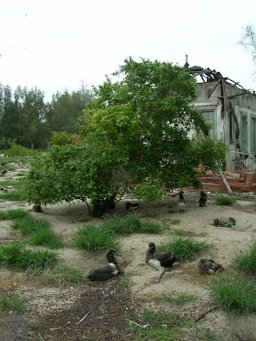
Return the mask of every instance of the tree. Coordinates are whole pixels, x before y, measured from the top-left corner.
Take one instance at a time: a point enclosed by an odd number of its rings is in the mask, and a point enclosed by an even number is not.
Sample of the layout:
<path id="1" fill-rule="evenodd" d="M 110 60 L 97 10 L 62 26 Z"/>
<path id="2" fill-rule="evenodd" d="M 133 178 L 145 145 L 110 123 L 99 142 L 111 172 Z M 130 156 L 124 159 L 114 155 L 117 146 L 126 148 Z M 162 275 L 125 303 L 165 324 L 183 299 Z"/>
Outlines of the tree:
<path id="1" fill-rule="evenodd" d="M 242 38 L 238 43 L 245 48 L 245 50 L 251 54 L 254 64 L 256 65 L 256 35 L 254 27 L 252 25 L 248 25 L 244 30 L 242 37 Z"/>
<path id="2" fill-rule="evenodd" d="M 207 139 L 203 141 L 196 141 L 188 138 L 188 132 L 192 129 L 207 129 L 201 114 L 190 104 L 195 98 L 196 82 L 184 69 L 170 63 L 164 62 L 144 60 L 137 62 L 130 58 L 125 61 L 123 66 L 100 86 L 94 89 L 95 96 L 85 110 L 84 116 L 79 121 L 80 140 L 76 144 L 53 148 L 40 165 L 35 163 L 28 174 L 29 201 L 33 202 L 38 201 L 51 204 L 57 200 L 71 200 L 77 198 L 85 201 L 89 200 L 93 205 L 93 216 L 100 216 L 105 213 L 112 204 L 114 198 L 120 198 L 125 192 L 130 191 L 140 198 L 151 200 L 159 200 L 169 189 L 191 185 L 198 185 L 194 169 L 200 162 L 214 170 L 219 168 L 224 159 L 226 148 L 224 144 Z M 46 189 L 49 185 L 43 183 L 42 179 L 46 180 L 47 168 L 51 169 L 51 181 L 54 181 L 56 187 L 50 197 Z M 35 180 L 41 185 L 37 191 L 33 189 Z M 46 195 L 42 201 L 42 190 Z M 42 164 L 49 166 L 43 169 Z"/>
<path id="3" fill-rule="evenodd" d="M 83 87 L 78 91 L 70 93 L 66 90 L 63 94 L 59 92 L 52 96 L 52 100 L 49 106 L 49 110 L 47 115 L 47 119 L 50 131 L 65 131 L 73 134 L 77 130 L 75 125 L 79 117 L 83 115 L 83 109 L 86 105 L 89 100 L 91 99 L 92 95 L 91 91 L 87 90 Z"/>

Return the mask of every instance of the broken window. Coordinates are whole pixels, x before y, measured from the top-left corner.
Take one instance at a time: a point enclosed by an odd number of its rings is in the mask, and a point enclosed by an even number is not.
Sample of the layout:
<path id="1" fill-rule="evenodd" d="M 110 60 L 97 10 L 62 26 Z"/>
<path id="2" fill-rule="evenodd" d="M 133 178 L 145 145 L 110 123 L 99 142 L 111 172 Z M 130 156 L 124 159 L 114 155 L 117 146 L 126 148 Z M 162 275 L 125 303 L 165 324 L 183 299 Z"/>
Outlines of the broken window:
<path id="1" fill-rule="evenodd" d="M 256 117 L 252 117 L 252 123 L 251 121 L 252 125 L 251 123 L 252 127 L 251 130 L 252 134 L 251 135 L 252 139 L 251 144 L 252 148 L 251 152 L 255 155 L 256 155 Z"/>
<path id="2" fill-rule="evenodd" d="M 248 127 L 247 114 L 242 114 L 241 119 L 242 130 L 241 133 L 241 152 L 246 153 L 248 153 Z"/>
<path id="3" fill-rule="evenodd" d="M 213 139 L 216 138 L 216 125 L 215 112 L 213 111 L 209 111 L 211 112 L 203 112 L 202 114 L 204 118 L 206 123 L 210 126 L 209 134 L 208 136 Z"/>

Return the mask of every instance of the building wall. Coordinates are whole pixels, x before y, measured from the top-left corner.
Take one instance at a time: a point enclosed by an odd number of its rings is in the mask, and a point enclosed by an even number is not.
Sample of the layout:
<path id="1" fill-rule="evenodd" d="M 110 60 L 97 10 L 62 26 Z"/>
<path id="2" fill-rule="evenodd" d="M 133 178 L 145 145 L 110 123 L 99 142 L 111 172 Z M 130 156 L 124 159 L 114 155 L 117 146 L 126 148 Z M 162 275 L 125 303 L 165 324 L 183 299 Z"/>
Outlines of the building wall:
<path id="1" fill-rule="evenodd" d="M 197 84 L 197 98 L 193 104 L 204 116 L 207 122 L 212 124 L 213 128 L 210 137 L 224 141 L 230 148 L 230 152 L 226 160 L 226 166 L 229 170 L 240 168 L 251 170 L 256 170 L 256 162 L 255 158 L 256 152 L 256 94 L 248 92 L 237 86 L 228 83 L 223 81 L 216 81 L 200 83 Z M 231 113 L 231 111 L 236 115 L 239 128 L 239 135 L 237 140 L 236 127 L 234 117 Z"/>

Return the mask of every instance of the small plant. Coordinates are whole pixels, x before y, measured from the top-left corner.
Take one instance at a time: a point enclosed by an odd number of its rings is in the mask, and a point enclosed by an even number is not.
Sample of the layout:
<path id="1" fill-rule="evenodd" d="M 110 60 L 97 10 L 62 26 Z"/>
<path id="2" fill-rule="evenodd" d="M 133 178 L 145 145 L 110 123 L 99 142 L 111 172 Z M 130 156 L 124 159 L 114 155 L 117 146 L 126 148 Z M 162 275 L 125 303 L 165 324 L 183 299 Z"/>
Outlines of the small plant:
<path id="1" fill-rule="evenodd" d="M 181 306 L 194 301 L 198 298 L 196 296 L 192 294 L 188 294 L 184 293 L 177 296 L 162 294 L 158 297 L 156 299 L 157 302 L 166 304 L 173 305 Z"/>
<path id="2" fill-rule="evenodd" d="M 172 219 L 174 220 L 170 220 L 169 223 L 172 225 L 177 225 L 181 223 L 181 220 L 179 219 Z"/>
<path id="3" fill-rule="evenodd" d="M 238 197 L 234 196 L 222 195 L 218 195 L 215 199 L 216 204 L 219 205 L 228 205 L 232 206 L 236 204 L 239 199 Z"/>
<path id="4" fill-rule="evenodd" d="M 128 288 L 131 287 L 131 277 L 136 274 L 132 272 L 127 272 L 129 273 L 126 273 L 122 276 L 119 277 L 119 281 L 118 282 L 120 286 L 124 288 Z"/>
<path id="5" fill-rule="evenodd" d="M 88 225 L 80 229 L 74 239 L 74 245 L 79 248 L 90 251 L 100 251 L 105 250 L 111 248 L 118 250 L 119 249 L 119 245 L 114 234 L 110 233 L 108 229 L 92 225 Z"/>
<path id="6" fill-rule="evenodd" d="M 25 248 L 22 244 L 18 243 L 13 243 L 6 245 L 0 245 L 0 264 L 12 268 L 24 270 L 31 269 L 35 268 L 43 270 L 49 267 L 56 265 L 58 260 L 56 253 L 47 250 L 43 251 L 32 251 Z"/>
<path id="7" fill-rule="evenodd" d="M 0 311 L 2 311 L 11 309 L 17 311 L 21 311 L 25 310 L 26 306 L 26 300 L 23 298 L 9 298 L 5 296 L 0 296 Z"/>
<path id="8" fill-rule="evenodd" d="M 241 279 L 233 279 L 223 278 L 212 284 L 211 289 L 212 296 L 214 301 L 217 305 L 225 310 L 230 311 L 234 311 L 240 313 L 239 314 L 256 312 L 256 286 L 255 282 L 251 280 Z"/>
<path id="9" fill-rule="evenodd" d="M 237 255 L 234 260 L 234 266 L 238 269 L 245 273 L 249 273 L 255 275 L 256 273 L 256 244 L 255 242 L 249 251 L 248 249 L 248 252 L 241 254 Z"/>
<path id="10" fill-rule="evenodd" d="M 172 241 L 165 243 L 161 243 L 158 248 L 159 251 L 163 251 L 166 252 L 168 251 L 172 253 L 177 257 L 179 262 L 184 262 L 195 259 L 198 254 L 202 251 L 208 249 L 210 245 L 208 243 L 204 242 L 196 241 L 191 238 L 187 237 L 188 238 L 176 237 L 178 238 L 174 238 Z"/>

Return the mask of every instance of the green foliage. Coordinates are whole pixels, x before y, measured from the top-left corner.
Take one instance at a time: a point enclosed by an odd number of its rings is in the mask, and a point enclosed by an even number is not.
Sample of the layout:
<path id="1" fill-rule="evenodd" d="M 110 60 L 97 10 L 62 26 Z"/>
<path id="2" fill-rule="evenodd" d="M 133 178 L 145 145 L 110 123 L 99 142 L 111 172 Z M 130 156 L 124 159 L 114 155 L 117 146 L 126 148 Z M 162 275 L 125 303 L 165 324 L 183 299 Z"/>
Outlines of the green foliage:
<path id="1" fill-rule="evenodd" d="M 170 295 L 166 294 L 162 294 L 158 297 L 156 297 L 156 301 L 160 303 L 168 304 L 170 305 L 181 306 L 194 301 L 198 298 L 196 296 L 192 294 L 188 294 L 184 293 L 177 296 Z"/>
<path id="2" fill-rule="evenodd" d="M 79 141 L 79 136 L 73 133 L 68 133 L 64 131 L 54 131 L 53 130 L 51 139 L 50 141 L 51 145 L 56 145 L 60 146 L 68 144 L 73 144 Z"/>
<path id="3" fill-rule="evenodd" d="M 256 286 L 255 281 L 242 279 L 235 279 L 221 278 L 212 284 L 211 289 L 211 293 L 214 301 L 217 305 L 225 310 L 237 312 L 241 314 L 246 313 L 251 313 L 256 312 Z"/>
<path id="4" fill-rule="evenodd" d="M 254 243 L 252 247 L 248 251 L 243 253 L 244 254 L 239 254 L 235 257 L 234 262 L 234 266 L 238 269 L 245 273 L 247 273 L 255 275 L 256 273 L 256 243 Z"/>
<path id="5" fill-rule="evenodd" d="M 20 145 L 14 144 L 12 144 L 12 145 L 9 149 L 5 150 L 4 154 L 8 156 L 15 157 L 16 157 L 32 156 L 36 154 L 36 151 L 26 148 Z"/>
<path id="6" fill-rule="evenodd" d="M 119 248 L 119 245 L 113 233 L 110 233 L 108 229 L 99 227 L 93 225 L 89 225 L 80 229 L 74 239 L 74 245 L 79 248 L 90 251 L 101 251 L 106 250 L 112 248 L 116 250 L 120 249 Z"/>
<path id="7" fill-rule="evenodd" d="M 4 296 L 0 296 L 0 312 L 5 311 L 3 310 L 7 310 L 24 311 L 25 310 L 27 303 L 26 305 L 26 300 L 23 298 L 11 298 Z"/>
<path id="8" fill-rule="evenodd" d="M 49 267 L 56 265 L 58 259 L 57 254 L 51 251 L 32 251 L 26 248 L 22 245 L 18 243 L 12 243 L 7 245 L 0 245 L 0 263 L 1 265 L 20 270 L 35 269 L 39 269 L 43 270 Z"/>
<path id="9" fill-rule="evenodd" d="M 205 242 L 200 242 L 188 237 L 188 238 L 177 237 L 172 240 L 168 242 L 159 244 L 158 250 L 161 251 L 167 252 L 168 251 L 174 254 L 178 259 L 178 261 L 182 263 L 190 260 L 194 260 L 196 257 L 200 252 L 209 248 L 209 244 Z"/>
<path id="10" fill-rule="evenodd" d="M 216 204 L 221 205 L 227 205 L 232 206 L 236 204 L 239 199 L 238 197 L 234 196 L 222 195 L 218 195 L 215 199 Z"/>

